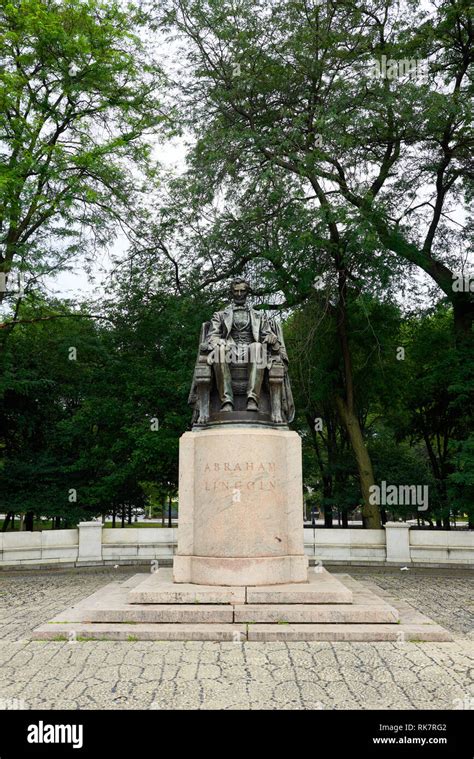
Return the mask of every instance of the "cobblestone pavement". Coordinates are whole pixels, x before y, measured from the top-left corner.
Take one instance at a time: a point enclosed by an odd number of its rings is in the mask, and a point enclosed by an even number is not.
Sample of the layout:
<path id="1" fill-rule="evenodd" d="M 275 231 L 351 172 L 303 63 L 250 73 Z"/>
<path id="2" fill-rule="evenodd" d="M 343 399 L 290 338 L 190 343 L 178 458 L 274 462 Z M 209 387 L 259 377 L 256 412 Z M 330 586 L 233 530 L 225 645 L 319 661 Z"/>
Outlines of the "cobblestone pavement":
<path id="1" fill-rule="evenodd" d="M 114 570 L 110 568 L 73 570 L 0 573 L 0 706 L 11 703 L 8 699 L 21 699 L 25 708 L 114 709 L 375 709 L 447 709 L 474 706 L 473 573 L 467 571 L 415 569 L 405 572 L 390 568 L 333 567 L 331 571 L 351 573 L 356 579 L 373 583 L 408 602 L 453 632 L 457 640 L 451 643 L 224 643 L 202 642 L 45 642 L 28 640 L 31 630 L 57 613 L 111 581 L 129 577 L 143 569 L 130 568 Z"/>

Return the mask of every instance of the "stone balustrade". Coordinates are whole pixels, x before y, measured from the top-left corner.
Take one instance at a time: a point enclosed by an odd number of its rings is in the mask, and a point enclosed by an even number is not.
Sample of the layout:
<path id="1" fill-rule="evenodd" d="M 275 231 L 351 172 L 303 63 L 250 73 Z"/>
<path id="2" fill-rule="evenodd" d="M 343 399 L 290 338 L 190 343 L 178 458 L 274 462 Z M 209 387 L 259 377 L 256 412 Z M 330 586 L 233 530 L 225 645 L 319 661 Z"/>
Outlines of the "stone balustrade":
<path id="1" fill-rule="evenodd" d="M 81 522 L 76 529 L 50 530 L 39 532 L 12 532 L 0 533 L 0 568 L 71 567 L 75 566 L 127 564 L 145 564 L 155 561 L 170 565 L 177 546 L 177 528 L 104 528 L 101 522 Z M 312 563 L 351 565 L 437 566 L 474 567 L 474 531 L 417 530 L 402 522 L 393 522 L 378 530 L 367 530 L 352 528 L 304 529 L 305 552 Z"/>

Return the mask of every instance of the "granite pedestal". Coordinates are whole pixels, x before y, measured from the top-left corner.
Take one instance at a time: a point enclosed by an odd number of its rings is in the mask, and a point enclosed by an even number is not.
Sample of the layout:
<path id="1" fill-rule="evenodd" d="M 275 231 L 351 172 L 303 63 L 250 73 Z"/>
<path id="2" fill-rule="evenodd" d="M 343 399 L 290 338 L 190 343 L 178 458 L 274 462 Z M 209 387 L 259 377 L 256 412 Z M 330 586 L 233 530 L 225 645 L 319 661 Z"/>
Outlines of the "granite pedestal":
<path id="1" fill-rule="evenodd" d="M 297 433 L 279 429 L 237 426 L 219 427 L 185 433 L 180 443 L 179 521 L 177 554 L 173 560 L 174 582 L 227 586 L 253 586 L 306 582 L 308 562 L 304 553 L 303 528 L 301 441 Z"/>

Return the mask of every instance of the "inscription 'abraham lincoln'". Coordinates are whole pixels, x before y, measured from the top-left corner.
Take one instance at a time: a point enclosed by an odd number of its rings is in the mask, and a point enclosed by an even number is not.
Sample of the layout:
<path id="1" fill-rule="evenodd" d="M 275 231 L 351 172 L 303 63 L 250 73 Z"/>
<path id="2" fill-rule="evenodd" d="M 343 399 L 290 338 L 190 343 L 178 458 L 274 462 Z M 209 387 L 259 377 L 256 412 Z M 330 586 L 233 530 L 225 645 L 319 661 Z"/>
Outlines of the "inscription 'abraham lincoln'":
<path id="1" fill-rule="evenodd" d="M 205 472 L 224 472 L 222 471 L 230 472 L 237 471 L 242 472 L 246 471 L 265 472 L 275 472 L 276 467 L 274 462 L 263 463 L 263 462 L 256 463 L 252 462 L 234 463 L 226 462 L 220 463 L 216 462 L 211 465 L 207 463 L 204 469 Z"/>
<path id="2" fill-rule="evenodd" d="M 261 476 L 267 474 L 276 474 L 276 466 L 275 462 L 214 462 L 211 464 L 207 463 L 204 468 L 205 477 L 211 474 L 217 474 L 221 476 L 215 479 L 204 479 L 204 489 L 207 491 L 218 491 L 225 492 L 237 489 L 252 491 L 258 490 L 267 492 L 276 489 L 276 480 Z M 227 473 L 238 473 L 252 475 L 256 475 L 255 478 L 237 482 L 234 478 L 222 479 L 222 475 Z"/>

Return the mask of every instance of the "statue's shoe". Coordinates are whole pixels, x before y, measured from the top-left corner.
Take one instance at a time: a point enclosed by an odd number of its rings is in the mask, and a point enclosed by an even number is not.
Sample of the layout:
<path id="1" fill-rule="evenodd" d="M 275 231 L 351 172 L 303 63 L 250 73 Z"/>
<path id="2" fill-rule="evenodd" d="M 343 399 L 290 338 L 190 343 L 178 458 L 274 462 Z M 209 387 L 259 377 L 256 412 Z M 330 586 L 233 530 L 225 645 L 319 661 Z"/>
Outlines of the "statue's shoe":
<path id="1" fill-rule="evenodd" d="M 247 402 L 247 411 L 258 411 L 258 405 L 254 399 L 253 398 L 249 398 Z"/>
<path id="2" fill-rule="evenodd" d="M 233 405 L 229 402 L 227 402 L 222 405 L 221 410 L 223 412 L 231 412 L 234 410 Z"/>

